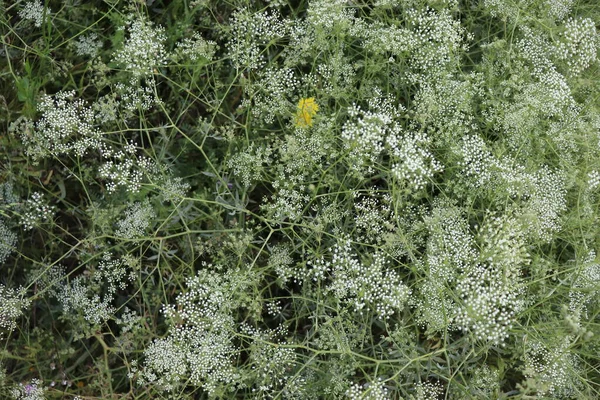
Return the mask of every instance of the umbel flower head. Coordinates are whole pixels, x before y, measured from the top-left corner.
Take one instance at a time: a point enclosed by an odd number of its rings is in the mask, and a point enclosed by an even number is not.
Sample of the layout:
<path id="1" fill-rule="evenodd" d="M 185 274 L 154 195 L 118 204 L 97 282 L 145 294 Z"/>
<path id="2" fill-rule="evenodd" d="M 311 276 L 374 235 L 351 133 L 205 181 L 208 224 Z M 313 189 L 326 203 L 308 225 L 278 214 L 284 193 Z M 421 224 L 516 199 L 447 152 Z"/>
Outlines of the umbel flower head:
<path id="1" fill-rule="evenodd" d="M 304 128 L 312 126 L 312 117 L 316 114 L 319 109 L 318 105 L 315 101 L 314 96 L 309 98 L 302 98 L 299 102 L 297 108 L 296 120 L 295 125 L 298 127 Z"/>

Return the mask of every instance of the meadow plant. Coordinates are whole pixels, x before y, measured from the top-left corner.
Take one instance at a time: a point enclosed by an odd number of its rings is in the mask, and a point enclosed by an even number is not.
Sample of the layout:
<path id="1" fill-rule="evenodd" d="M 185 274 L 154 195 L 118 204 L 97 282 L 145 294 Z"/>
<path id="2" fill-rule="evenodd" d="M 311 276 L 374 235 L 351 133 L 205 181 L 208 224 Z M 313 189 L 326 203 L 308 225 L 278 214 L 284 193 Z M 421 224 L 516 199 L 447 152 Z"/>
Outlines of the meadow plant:
<path id="1" fill-rule="evenodd" d="M 130 21 L 123 28 L 127 29 L 128 36 L 123 44 L 123 47 L 115 52 L 113 56 L 114 62 L 121 66 L 127 71 L 131 73 L 133 77 L 138 78 L 145 77 L 154 73 L 156 69 L 160 67 L 166 63 L 167 56 L 165 47 L 163 42 L 167 39 L 161 26 L 153 27 L 153 23 L 137 16 L 132 16 Z"/>
<path id="2" fill-rule="evenodd" d="M 18 14 L 22 19 L 32 21 L 36 28 L 40 28 L 46 16 L 47 16 L 51 13 L 51 9 L 45 8 L 41 1 L 42 0 L 36 0 L 34 1 L 30 1 L 25 3 L 22 7 Z"/>
<path id="3" fill-rule="evenodd" d="M 600 349 L 600 186 L 599 5 L 593 0 L 350 0 L 58 1 L 0 1 L 0 376 L 0 398 L 29 399 L 578 399 L 600 399 L 598 356 Z"/>
<path id="4" fill-rule="evenodd" d="M 91 58 L 95 58 L 103 46 L 102 40 L 98 40 L 98 34 L 92 33 L 87 35 L 83 35 L 79 37 L 77 42 L 75 42 L 76 52 L 78 55 L 83 56 L 87 55 Z"/>
<path id="5" fill-rule="evenodd" d="M 25 295 L 23 288 L 16 289 L 7 287 L 4 285 L 0 285 L 0 296 L 2 303 L 0 317 L 0 338 L 5 338 L 7 334 L 8 334 L 17 328 L 16 320 L 23 315 L 23 311 L 29 307 L 30 301 Z"/>
<path id="6" fill-rule="evenodd" d="M 0 264 L 2 264 L 8 257 L 13 250 L 16 244 L 17 240 L 17 235 L 9 229 L 4 221 L 0 218 Z"/>

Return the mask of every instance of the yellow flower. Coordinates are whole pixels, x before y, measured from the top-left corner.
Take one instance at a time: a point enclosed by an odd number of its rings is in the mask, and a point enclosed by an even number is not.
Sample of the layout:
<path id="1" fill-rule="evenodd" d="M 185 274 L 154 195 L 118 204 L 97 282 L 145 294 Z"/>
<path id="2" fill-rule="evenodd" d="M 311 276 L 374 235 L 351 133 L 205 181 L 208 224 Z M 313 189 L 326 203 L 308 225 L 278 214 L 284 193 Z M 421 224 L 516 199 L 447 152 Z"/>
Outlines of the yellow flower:
<path id="1" fill-rule="evenodd" d="M 315 101 L 314 97 L 300 99 L 297 107 L 296 122 L 296 126 L 303 128 L 312 126 L 312 117 L 316 114 L 319 109 L 318 105 Z"/>

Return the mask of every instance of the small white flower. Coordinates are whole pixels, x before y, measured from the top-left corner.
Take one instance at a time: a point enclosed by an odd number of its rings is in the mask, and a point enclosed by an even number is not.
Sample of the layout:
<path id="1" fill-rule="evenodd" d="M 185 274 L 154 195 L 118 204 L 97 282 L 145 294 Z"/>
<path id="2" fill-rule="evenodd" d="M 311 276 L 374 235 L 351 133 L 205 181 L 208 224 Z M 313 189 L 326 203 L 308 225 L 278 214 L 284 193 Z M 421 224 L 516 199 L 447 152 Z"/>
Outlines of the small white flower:
<path id="1" fill-rule="evenodd" d="M 145 199 L 144 202 L 137 202 L 129 205 L 125 212 L 124 218 L 117 221 L 117 229 L 116 234 L 124 238 L 133 239 L 144 235 L 145 231 L 150 227 L 152 222 L 157 217 L 148 199 Z"/>
<path id="2" fill-rule="evenodd" d="M 167 54 L 164 44 L 167 38 L 163 27 L 153 27 L 152 23 L 142 18 L 128 23 L 126 27 L 129 35 L 121 49 L 114 54 L 114 61 L 124 67 L 124 69 L 132 73 L 135 78 L 146 77 L 153 74 L 156 69 L 166 64 Z"/>
<path id="3" fill-rule="evenodd" d="M 18 15 L 25 20 L 29 20 L 33 21 L 35 26 L 39 28 L 44 21 L 44 17 L 49 15 L 51 12 L 50 8 L 45 9 L 40 0 L 36 0 L 26 3 L 25 6 L 19 11 Z"/>
<path id="4" fill-rule="evenodd" d="M 99 37 L 94 33 L 90 33 L 92 34 L 79 36 L 78 40 L 75 43 L 76 53 L 79 55 L 88 55 L 92 58 L 96 57 L 99 51 L 103 45 L 102 41 L 97 39 Z"/>

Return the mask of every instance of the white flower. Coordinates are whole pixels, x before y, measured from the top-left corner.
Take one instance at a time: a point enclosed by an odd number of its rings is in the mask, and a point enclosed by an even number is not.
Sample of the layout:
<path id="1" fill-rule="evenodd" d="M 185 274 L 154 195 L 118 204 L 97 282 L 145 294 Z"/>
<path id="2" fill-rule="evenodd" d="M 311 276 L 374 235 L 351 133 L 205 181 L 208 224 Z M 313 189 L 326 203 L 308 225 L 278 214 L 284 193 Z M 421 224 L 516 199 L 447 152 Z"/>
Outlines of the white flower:
<path id="1" fill-rule="evenodd" d="M 18 15 L 25 20 L 29 20 L 33 21 L 35 26 L 39 28 L 44 21 L 44 16 L 48 16 L 51 12 L 51 9 L 45 9 L 40 0 L 35 0 L 26 3 L 24 7 L 19 11 Z"/>
<path id="2" fill-rule="evenodd" d="M 4 263 L 4 262 L 8 257 L 13 250 L 17 242 L 17 238 L 16 234 L 9 230 L 6 224 L 2 218 L 0 218 L 0 264 Z"/>
<path id="3" fill-rule="evenodd" d="M 21 223 L 25 230 L 30 230 L 37 226 L 41 223 L 51 219 L 54 214 L 55 207 L 47 205 L 42 194 L 38 192 L 34 192 L 26 202 L 24 210 L 21 215 Z"/>
<path id="4" fill-rule="evenodd" d="M 75 43 L 76 53 L 79 55 L 88 55 L 92 58 L 97 57 L 98 51 L 102 48 L 103 44 L 101 40 L 97 40 L 98 36 L 94 33 L 87 35 L 81 35 Z"/>
<path id="5" fill-rule="evenodd" d="M 370 263 L 361 263 L 352 251 L 350 239 L 345 239 L 331 249 L 332 257 L 330 261 L 322 258 L 310 263 L 313 280 L 321 282 L 331 276 L 331 283 L 326 287 L 325 292 L 333 294 L 342 304 L 346 304 L 362 315 L 365 308 L 372 308 L 379 318 L 385 319 L 402 310 L 411 292 L 403 283 L 395 270 L 391 268 L 389 261 L 380 253 L 374 254 Z"/>
<path id="6" fill-rule="evenodd" d="M 166 64 L 167 53 L 164 44 L 167 38 L 163 27 L 153 27 L 153 24 L 142 17 L 138 20 L 131 21 L 126 25 L 129 36 L 126 40 L 122 48 L 114 54 L 114 61 L 124 67 L 124 69 L 132 73 L 135 78 L 146 77 L 153 74 L 156 69 Z"/>
<path id="7" fill-rule="evenodd" d="M 4 338 L 4 333 L 9 333 L 17 327 L 16 320 L 23 315 L 23 309 L 28 308 L 31 302 L 25 296 L 25 290 L 21 288 L 19 290 L 6 287 L 2 284 L 0 284 L 0 340 Z"/>
<path id="8" fill-rule="evenodd" d="M 198 33 L 194 33 L 191 38 L 185 38 L 176 44 L 178 54 L 187 57 L 191 61 L 196 61 L 199 59 L 211 60 L 212 59 L 217 48 L 217 44 L 215 42 L 206 40 Z"/>
<path id="9" fill-rule="evenodd" d="M 21 383 L 10 391 L 13 399 L 18 400 L 46 400 L 46 389 L 43 385 L 43 382 L 39 379 L 32 379 L 29 384 L 25 384 Z"/>
<path id="10" fill-rule="evenodd" d="M 231 30 L 230 39 L 226 46 L 233 66 L 238 69 L 242 69 L 247 68 L 253 70 L 258 70 L 266 64 L 265 55 L 260 52 L 266 44 L 284 37 L 288 32 L 288 22 L 283 20 L 278 12 L 274 11 L 270 13 L 266 11 L 258 13 L 252 14 L 246 9 L 242 9 L 233 13 L 230 22 Z"/>
<path id="11" fill-rule="evenodd" d="M 156 217 L 154 210 L 148 199 L 146 199 L 142 202 L 136 202 L 129 205 L 125 212 L 124 218 L 117 221 L 117 229 L 116 234 L 124 238 L 133 239 L 144 235 L 147 229 L 151 226 L 152 222 Z"/>
<path id="12" fill-rule="evenodd" d="M 561 40 L 556 46 L 556 50 L 560 59 L 565 60 L 573 75 L 578 75 L 586 69 L 596 60 L 598 40 L 595 22 L 589 18 L 583 18 L 577 19 L 569 18 L 566 22 L 564 28 L 564 32 L 561 32 Z"/>
<path id="13" fill-rule="evenodd" d="M 12 124 L 9 130 L 18 133 L 25 147 L 25 153 L 32 157 L 34 161 L 50 156 L 56 157 L 73 153 L 80 157 L 87 155 L 90 149 L 97 149 L 101 147 L 101 139 L 102 133 L 92 124 L 95 120 L 94 112 L 80 99 L 74 99 L 76 91 L 60 91 L 53 96 L 43 95 L 37 109 L 43 115 L 35 124 L 34 130 L 30 121 L 19 119 Z"/>
<path id="14" fill-rule="evenodd" d="M 600 186 L 600 172 L 596 170 L 594 170 L 588 173 L 588 189 L 590 190 L 594 190 L 598 187 Z"/>
<path id="15" fill-rule="evenodd" d="M 578 390 L 580 375 L 580 359 L 569 349 L 572 345 L 573 337 L 567 336 L 558 343 L 547 346 L 539 342 L 535 342 L 529 343 L 524 357 L 525 365 L 525 376 L 535 379 L 539 395 L 549 395 L 553 398 L 571 398 Z"/>

